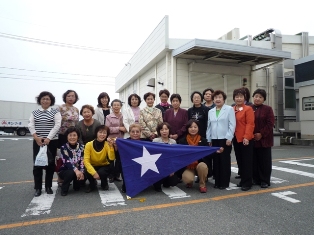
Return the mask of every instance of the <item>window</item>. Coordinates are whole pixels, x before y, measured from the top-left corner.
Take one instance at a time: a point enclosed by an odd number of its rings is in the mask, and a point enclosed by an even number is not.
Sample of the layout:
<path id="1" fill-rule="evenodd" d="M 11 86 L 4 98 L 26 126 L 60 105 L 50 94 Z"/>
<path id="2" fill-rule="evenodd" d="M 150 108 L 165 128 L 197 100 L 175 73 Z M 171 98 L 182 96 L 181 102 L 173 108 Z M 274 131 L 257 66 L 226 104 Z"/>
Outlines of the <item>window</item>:
<path id="1" fill-rule="evenodd" d="M 294 87 L 294 78 L 289 77 L 285 77 L 285 108 L 288 109 L 295 109 L 296 107 L 296 97 Z"/>
<path id="2" fill-rule="evenodd" d="M 302 100 L 302 105 L 303 111 L 305 111 L 314 110 L 314 98 L 313 96 L 311 97 L 304 97 Z"/>

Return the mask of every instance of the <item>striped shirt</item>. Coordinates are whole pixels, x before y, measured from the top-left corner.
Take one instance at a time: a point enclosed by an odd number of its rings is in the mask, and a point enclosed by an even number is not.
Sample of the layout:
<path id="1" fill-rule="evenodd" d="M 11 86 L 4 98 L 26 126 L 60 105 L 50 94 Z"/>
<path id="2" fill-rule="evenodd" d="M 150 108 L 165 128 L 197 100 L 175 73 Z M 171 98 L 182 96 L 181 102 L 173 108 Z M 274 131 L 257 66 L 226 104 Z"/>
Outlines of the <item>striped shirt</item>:
<path id="1" fill-rule="evenodd" d="M 38 137 L 49 138 L 50 140 L 54 139 L 58 139 L 58 132 L 60 128 L 61 124 L 61 115 L 59 111 L 51 107 L 46 110 L 45 110 L 41 108 L 38 109 L 33 111 L 30 118 L 28 127 L 32 136 L 35 132 Z"/>

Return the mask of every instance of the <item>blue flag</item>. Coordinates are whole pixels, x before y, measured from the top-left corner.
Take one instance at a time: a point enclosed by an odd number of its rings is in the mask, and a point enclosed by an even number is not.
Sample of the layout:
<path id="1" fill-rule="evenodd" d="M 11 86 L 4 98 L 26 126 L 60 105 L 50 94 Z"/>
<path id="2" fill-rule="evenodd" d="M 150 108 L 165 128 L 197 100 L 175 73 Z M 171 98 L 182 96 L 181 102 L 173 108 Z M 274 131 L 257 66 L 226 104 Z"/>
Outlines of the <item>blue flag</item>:
<path id="1" fill-rule="evenodd" d="M 116 141 L 121 160 L 124 177 L 124 181 L 126 188 L 126 192 L 128 196 L 133 197 L 148 187 L 160 180 L 195 161 L 211 154 L 217 151 L 219 147 L 200 146 L 178 145 L 172 145 L 160 143 L 155 143 L 137 140 L 123 139 L 118 138 Z"/>

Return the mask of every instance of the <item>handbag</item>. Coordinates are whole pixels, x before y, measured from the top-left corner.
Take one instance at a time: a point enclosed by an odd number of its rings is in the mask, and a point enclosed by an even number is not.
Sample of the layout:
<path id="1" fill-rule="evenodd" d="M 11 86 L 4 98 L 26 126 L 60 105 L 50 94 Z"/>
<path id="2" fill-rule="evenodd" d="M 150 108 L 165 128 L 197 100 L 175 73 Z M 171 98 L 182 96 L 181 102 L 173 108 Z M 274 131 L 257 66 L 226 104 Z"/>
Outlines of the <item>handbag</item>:
<path id="1" fill-rule="evenodd" d="M 33 165 L 38 166 L 44 166 L 48 165 L 47 147 L 46 145 L 45 145 L 43 146 L 41 146 L 35 160 L 35 164 Z"/>

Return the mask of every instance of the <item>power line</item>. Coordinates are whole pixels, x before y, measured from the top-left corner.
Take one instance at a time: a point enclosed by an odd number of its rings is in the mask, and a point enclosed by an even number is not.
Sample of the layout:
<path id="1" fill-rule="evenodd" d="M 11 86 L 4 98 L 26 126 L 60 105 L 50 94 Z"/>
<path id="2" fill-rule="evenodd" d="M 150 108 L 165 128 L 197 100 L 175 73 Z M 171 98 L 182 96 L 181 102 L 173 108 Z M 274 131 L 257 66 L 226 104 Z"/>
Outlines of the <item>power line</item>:
<path id="1" fill-rule="evenodd" d="M 30 42 L 37 43 L 54 46 L 65 47 L 75 49 L 88 50 L 93 51 L 110 53 L 123 54 L 133 54 L 135 53 L 131 52 L 115 50 L 106 49 L 83 46 L 71 44 L 56 42 L 52 41 L 44 40 L 33 38 L 10 34 L 0 32 L 0 37 L 1 37 L 18 40 Z"/>
<path id="2" fill-rule="evenodd" d="M 68 83 L 81 84 L 98 85 L 115 85 L 112 83 L 96 83 L 98 84 L 94 83 L 83 82 L 79 82 L 59 81 L 46 80 L 30 79 L 24 78 L 8 77 L 4 77 L 0 76 L 0 78 L 8 79 L 21 80 L 31 80 L 39 82 L 46 82 L 63 83 Z"/>
<path id="3" fill-rule="evenodd" d="M 47 73 L 60 74 L 69 75 L 80 76 L 97 77 L 101 77 L 116 78 L 112 76 L 93 75 L 79 74 L 67 73 L 57 72 L 47 71 L 41 70 L 43 71 L 37 70 L 33 70 L 20 68 L 8 67 L 0 66 L 0 68 L 6 69 L 17 70 L 25 71 L 36 72 Z"/>
<path id="4" fill-rule="evenodd" d="M 54 77 L 38 76 L 31 75 L 21 74 L 12 74 L 4 73 L 0 73 L 0 74 L 4 75 L 15 76 L 21 76 L 32 77 L 45 78 L 49 78 L 63 80 L 74 80 L 83 81 L 98 82 L 102 82 L 104 81 L 94 80 L 79 80 L 75 78 L 62 78 Z"/>

